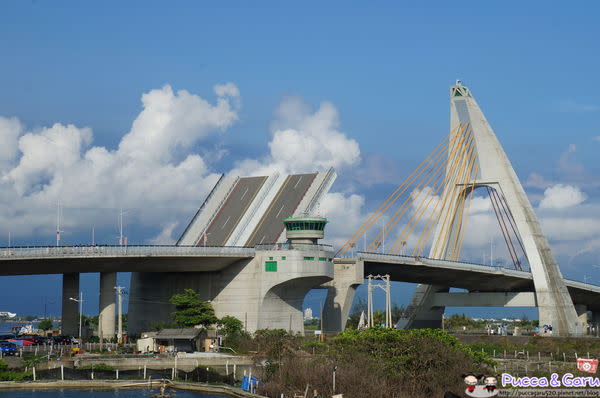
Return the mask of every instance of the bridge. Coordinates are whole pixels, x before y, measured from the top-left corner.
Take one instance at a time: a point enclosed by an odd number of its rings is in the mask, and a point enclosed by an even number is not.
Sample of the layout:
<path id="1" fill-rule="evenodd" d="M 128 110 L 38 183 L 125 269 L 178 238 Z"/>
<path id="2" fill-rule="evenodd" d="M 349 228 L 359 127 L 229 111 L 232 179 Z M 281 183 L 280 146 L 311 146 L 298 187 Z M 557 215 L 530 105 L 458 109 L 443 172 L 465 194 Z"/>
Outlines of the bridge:
<path id="1" fill-rule="evenodd" d="M 165 320 L 173 310 L 168 301 L 173 294 L 187 288 L 194 289 L 212 303 L 218 316 L 232 315 L 242 320 L 249 331 L 267 327 L 303 331 L 302 302 L 309 289 L 320 288 L 328 290 L 323 314 L 326 331 L 343 330 L 357 288 L 368 274 L 389 274 L 392 280 L 419 284 L 400 324 L 404 327 L 440 327 L 445 306 L 530 306 L 538 308 L 540 324 L 552 324 L 556 335 L 582 335 L 590 321 L 600 321 L 600 287 L 564 279 L 542 231 L 534 211 L 499 141 L 468 88 L 457 82 L 450 90 L 450 133 L 364 222 L 336 252 L 329 246 L 317 243 L 323 238 L 326 219 L 313 216 L 336 177 L 334 170 L 319 173 L 254 177 L 222 176 L 189 224 L 175 246 L 104 246 L 0 248 L 0 275 L 63 273 L 63 333 L 75 333 L 78 307 L 68 298 L 78 295 L 80 272 L 100 272 L 100 326 L 104 336 L 114 335 L 116 272 L 132 272 L 128 331 L 135 334 Z M 461 261 L 471 204 L 475 191 L 487 193 L 513 266 L 493 267 Z M 373 238 L 363 252 L 348 257 L 367 234 Z M 450 292 L 451 288 L 465 289 L 461 292 Z M 382 228 L 379 221 L 387 219 Z"/>

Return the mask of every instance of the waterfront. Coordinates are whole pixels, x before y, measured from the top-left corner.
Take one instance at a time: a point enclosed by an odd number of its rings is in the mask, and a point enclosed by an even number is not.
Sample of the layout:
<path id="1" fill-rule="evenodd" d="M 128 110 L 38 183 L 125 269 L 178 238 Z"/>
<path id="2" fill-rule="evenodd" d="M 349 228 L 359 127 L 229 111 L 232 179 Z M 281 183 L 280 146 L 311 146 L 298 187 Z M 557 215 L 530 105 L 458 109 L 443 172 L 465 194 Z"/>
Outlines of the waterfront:
<path id="1" fill-rule="evenodd" d="M 81 397 L 108 398 L 127 398 L 150 397 L 158 391 L 157 389 L 119 389 L 109 390 L 87 389 L 67 389 L 45 390 L 35 390 L 10 390 L 0 391 L 0 398 L 77 398 Z M 227 398 L 226 395 L 200 393 L 198 392 L 175 390 L 174 395 L 175 398 Z"/>

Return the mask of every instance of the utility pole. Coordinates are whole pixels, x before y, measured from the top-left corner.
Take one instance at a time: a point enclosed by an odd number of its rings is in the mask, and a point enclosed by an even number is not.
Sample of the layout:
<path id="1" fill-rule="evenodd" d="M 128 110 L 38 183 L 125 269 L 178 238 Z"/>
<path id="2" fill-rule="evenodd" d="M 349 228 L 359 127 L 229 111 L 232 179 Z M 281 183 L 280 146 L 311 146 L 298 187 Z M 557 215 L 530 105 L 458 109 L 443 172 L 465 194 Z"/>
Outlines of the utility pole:
<path id="1" fill-rule="evenodd" d="M 385 226 L 384 217 L 381 218 L 382 222 L 382 254 L 386 253 L 385 252 Z"/>
<path id="2" fill-rule="evenodd" d="M 373 292 L 374 288 L 379 288 L 385 291 L 386 296 L 385 299 L 385 309 L 386 315 L 385 322 L 385 326 L 391 328 L 392 326 L 391 301 L 391 288 L 390 275 L 377 275 L 375 276 L 371 275 L 367 275 L 368 283 L 367 306 L 368 315 L 367 318 L 367 324 L 369 328 L 374 326 L 373 297 Z M 379 283 L 375 284 L 373 282 L 374 279 L 376 279 L 384 282 L 384 284 Z"/>
<path id="3" fill-rule="evenodd" d="M 118 296 L 118 327 L 117 338 L 118 344 L 122 344 L 123 340 L 122 319 L 122 298 L 123 294 L 126 294 L 125 289 L 124 287 L 120 286 L 115 286 L 116 291 Z"/>
<path id="4" fill-rule="evenodd" d="M 124 209 L 120 208 L 119 219 L 119 245 L 123 245 L 123 210 Z"/>
<path id="5" fill-rule="evenodd" d="M 371 327 L 371 281 L 372 275 L 368 275 L 367 278 L 368 285 L 367 286 L 367 327 Z"/>
<path id="6" fill-rule="evenodd" d="M 490 237 L 490 266 L 493 266 L 493 237 Z"/>
<path id="7" fill-rule="evenodd" d="M 367 248 L 366 243 L 367 237 L 367 233 L 365 230 L 365 233 L 363 235 L 363 252 L 366 252 Z"/>
<path id="8" fill-rule="evenodd" d="M 82 315 L 83 295 L 81 290 L 79 294 L 79 299 L 73 298 L 69 298 L 69 299 L 78 303 L 79 305 L 79 338 L 80 348 L 82 345 Z"/>
<path id="9" fill-rule="evenodd" d="M 64 231 L 61 231 L 60 229 L 61 217 L 61 210 L 60 199 L 57 203 L 57 220 L 56 239 L 56 246 L 59 246 L 61 237 L 60 238 L 60 233 Z"/>
<path id="10" fill-rule="evenodd" d="M 391 301 L 391 288 L 390 275 L 386 275 L 385 274 L 384 279 L 386 283 L 386 326 L 389 328 L 393 327 L 392 326 Z"/>

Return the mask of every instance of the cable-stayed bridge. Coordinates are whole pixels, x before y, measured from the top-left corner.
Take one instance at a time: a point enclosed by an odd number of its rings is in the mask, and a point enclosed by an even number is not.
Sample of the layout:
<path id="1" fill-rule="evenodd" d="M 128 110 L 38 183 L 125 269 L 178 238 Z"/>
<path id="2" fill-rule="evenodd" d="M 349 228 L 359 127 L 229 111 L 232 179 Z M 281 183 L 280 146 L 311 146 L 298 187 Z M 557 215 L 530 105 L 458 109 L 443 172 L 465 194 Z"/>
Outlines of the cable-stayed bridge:
<path id="1" fill-rule="evenodd" d="M 133 272 L 130 301 L 130 332 L 136 333 L 166 319 L 172 310 L 168 300 L 171 294 L 192 287 L 213 304 L 218 315 L 233 315 L 242 320 L 248 330 L 277 327 L 297 331 L 302 330 L 302 301 L 311 288 L 327 288 L 327 299 L 324 308 L 325 330 L 334 331 L 343 329 L 357 288 L 368 274 L 390 274 L 393 280 L 420 283 L 400 323 L 404 327 L 440 327 L 445 306 L 533 306 L 538 308 L 540 323 L 552 325 L 556 335 L 582 335 L 591 321 L 600 322 L 600 286 L 564 280 L 534 211 L 499 141 L 468 88 L 458 82 L 450 90 L 450 133 L 368 218 L 338 251 L 317 242 L 323 236 L 326 220 L 315 216 L 320 201 L 335 179 L 335 172 L 239 178 L 222 176 L 175 246 L 95 246 L 40 248 L 0 248 L 0 275 L 43 273 L 63 273 L 63 329 L 67 333 L 76 326 L 77 307 L 67 298 L 77 296 L 80 272 L 100 272 L 100 321 L 105 337 L 114 332 L 114 287 L 117 272 Z M 503 267 L 482 266 L 465 260 L 465 244 L 477 219 L 471 216 L 472 204 L 484 194 L 496 219 L 511 265 Z M 348 257 L 368 236 L 372 237 L 362 252 Z M 450 288 L 464 288 L 465 292 L 450 292 Z"/>

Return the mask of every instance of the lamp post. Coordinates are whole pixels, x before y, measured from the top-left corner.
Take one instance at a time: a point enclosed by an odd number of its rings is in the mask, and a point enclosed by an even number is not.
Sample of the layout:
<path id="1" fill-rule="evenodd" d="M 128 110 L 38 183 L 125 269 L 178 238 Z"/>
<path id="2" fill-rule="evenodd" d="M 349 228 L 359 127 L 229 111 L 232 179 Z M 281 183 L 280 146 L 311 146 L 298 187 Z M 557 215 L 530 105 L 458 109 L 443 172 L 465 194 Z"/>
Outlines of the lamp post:
<path id="1" fill-rule="evenodd" d="M 332 385 L 333 393 L 335 396 L 336 390 L 336 375 L 337 365 L 333 367 L 332 381 Z"/>
<path id="2" fill-rule="evenodd" d="M 44 319 L 47 319 L 47 305 L 50 304 L 55 304 L 55 302 L 51 301 L 45 301 L 44 304 Z"/>
<path id="3" fill-rule="evenodd" d="M 117 293 L 118 297 L 118 327 L 117 338 L 118 344 L 122 344 L 123 342 L 123 335 L 122 312 L 122 298 L 123 294 L 127 294 L 124 287 L 122 286 L 116 286 L 114 287 Z"/>
<path id="4" fill-rule="evenodd" d="M 81 345 L 82 341 L 82 310 L 83 298 L 82 291 L 80 291 L 79 298 L 80 299 L 73 298 L 69 298 L 69 299 L 78 303 L 79 303 L 79 342 Z"/>

